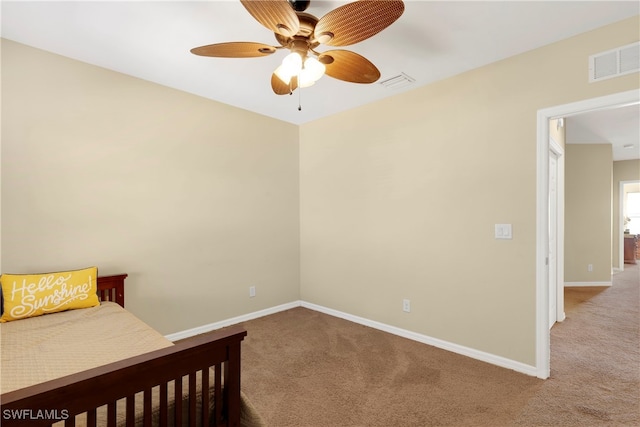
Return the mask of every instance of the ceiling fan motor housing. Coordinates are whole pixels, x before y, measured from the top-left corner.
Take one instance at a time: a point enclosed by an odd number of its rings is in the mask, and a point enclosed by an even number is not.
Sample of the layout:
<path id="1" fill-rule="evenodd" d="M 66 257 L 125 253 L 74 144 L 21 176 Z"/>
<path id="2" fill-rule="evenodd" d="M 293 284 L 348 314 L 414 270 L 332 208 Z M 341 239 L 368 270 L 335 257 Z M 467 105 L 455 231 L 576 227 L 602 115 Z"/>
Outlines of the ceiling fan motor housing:
<path id="1" fill-rule="evenodd" d="M 313 49 L 319 45 L 320 43 L 312 39 L 318 19 L 314 16 L 307 13 L 302 13 L 297 13 L 300 22 L 299 31 L 294 35 L 289 37 L 278 33 L 274 33 L 277 41 L 283 46 L 292 49 L 292 45 L 295 40 L 304 40 L 308 43 L 308 48 Z"/>
<path id="2" fill-rule="evenodd" d="M 306 10 L 311 2 L 308 0 L 289 0 L 289 2 L 293 9 L 298 12 L 302 12 Z"/>

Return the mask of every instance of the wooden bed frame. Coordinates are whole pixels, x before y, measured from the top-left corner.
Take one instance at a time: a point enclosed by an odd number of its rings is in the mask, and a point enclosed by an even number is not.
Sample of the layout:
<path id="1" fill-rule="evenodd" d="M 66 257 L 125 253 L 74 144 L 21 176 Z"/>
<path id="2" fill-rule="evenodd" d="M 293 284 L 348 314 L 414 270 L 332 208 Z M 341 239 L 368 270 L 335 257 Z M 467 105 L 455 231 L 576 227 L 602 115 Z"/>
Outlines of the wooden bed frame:
<path id="1" fill-rule="evenodd" d="M 181 340 L 172 346 L 50 381 L 0 395 L 0 415 L 2 426 L 47 426 L 64 419 L 65 427 L 75 426 L 75 415 L 87 412 L 87 426 L 96 427 L 96 408 L 107 405 L 107 426 L 116 426 L 116 401 L 126 398 L 126 426 L 135 426 L 135 401 L 133 397 L 138 392 L 144 392 L 144 426 L 152 426 L 152 405 L 151 388 L 159 386 L 160 394 L 160 426 L 183 426 L 182 414 L 183 402 L 180 398 L 175 399 L 174 419 L 168 420 L 168 383 L 174 382 L 176 396 L 182 395 L 183 380 L 186 376 L 189 386 L 188 413 L 188 426 L 195 426 L 198 418 L 204 426 L 210 425 L 210 418 L 213 426 L 240 426 L 240 389 L 241 343 L 247 333 L 240 327 L 234 326 Z M 128 275 L 98 277 L 98 295 L 102 301 L 112 301 L 124 306 L 124 280 Z M 201 376 L 201 412 L 197 414 L 196 374 L 201 371 Z M 214 405 L 210 408 L 208 394 L 203 391 L 212 389 Z M 208 367 L 214 367 L 215 374 L 210 378 Z M 43 419 L 33 419 L 42 414 Z"/>

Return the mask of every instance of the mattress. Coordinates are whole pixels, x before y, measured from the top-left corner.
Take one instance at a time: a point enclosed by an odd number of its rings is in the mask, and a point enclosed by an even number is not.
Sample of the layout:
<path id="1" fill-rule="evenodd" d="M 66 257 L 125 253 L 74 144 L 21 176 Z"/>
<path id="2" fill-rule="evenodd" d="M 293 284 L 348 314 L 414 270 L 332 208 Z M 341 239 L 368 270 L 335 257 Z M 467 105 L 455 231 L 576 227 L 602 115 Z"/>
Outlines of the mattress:
<path id="1" fill-rule="evenodd" d="M 1 368 L 0 391 L 4 393 L 61 377 L 173 345 L 169 340 L 114 302 L 103 302 L 99 306 L 56 313 L 0 324 L 0 364 Z"/>

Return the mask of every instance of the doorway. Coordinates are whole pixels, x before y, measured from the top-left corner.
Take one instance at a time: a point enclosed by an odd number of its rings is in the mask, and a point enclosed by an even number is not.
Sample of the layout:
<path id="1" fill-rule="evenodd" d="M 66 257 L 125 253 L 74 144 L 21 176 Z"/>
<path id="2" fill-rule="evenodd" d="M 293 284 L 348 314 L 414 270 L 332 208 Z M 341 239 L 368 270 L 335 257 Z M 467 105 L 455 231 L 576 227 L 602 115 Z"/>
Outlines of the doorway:
<path id="1" fill-rule="evenodd" d="M 625 235 L 640 235 L 640 180 L 630 180 L 628 181 L 620 181 L 619 188 L 617 209 L 619 230 L 617 231 L 618 237 L 618 265 L 617 272 L 625 270 L 625 252 L 624 248 L 625 240 Z M 632 206 L 629 206 L 630 197 L 629 193 L 631 193 L 639 199 L 633 199 Z M 636 260 L 640 258 L 640 253 L 637 249 L 635 254 Z"/>
<path id="2" fill-rule="evenodd" d="M 537 114 L 537 163 L 536 210 L 536 369 L 538 378 L 547 379 L 550 374 L 550 349 L 551 295 L 549 280 L 550 242 L 550 203 L 549 192 L 551 147 L 549 122 L 554 119 L 561 118 L 601 109 L 607 109 L 640 103 L 640 93 L 636 89 L 620 93 L 539 110 Z M 564 262 L 563 254 L 556 249 L 556 265 L 561 266 Z M 556 297 L 556 314 L 560 311 L 564 312 L 564 300 L 560 305 L 560 300 Z M 557 195 L 556 215 L 558 211 L 557 207 L 564 204 L 564 196 Z M 560 280 L 555 291 L 556 296 L 560 296 Z M 556 223 L 561 224 L 560 220 L 556 216 Z M 556 237 L 561 234 L 556 229 Z"/>

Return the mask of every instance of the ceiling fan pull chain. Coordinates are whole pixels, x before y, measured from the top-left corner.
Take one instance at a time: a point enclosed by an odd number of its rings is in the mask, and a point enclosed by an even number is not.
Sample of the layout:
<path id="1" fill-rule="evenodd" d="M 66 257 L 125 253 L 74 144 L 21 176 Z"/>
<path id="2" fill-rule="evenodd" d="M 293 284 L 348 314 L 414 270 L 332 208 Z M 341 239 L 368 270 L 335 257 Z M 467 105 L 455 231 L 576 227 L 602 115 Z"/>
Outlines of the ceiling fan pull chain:
<path id="1" fill-rule="evenodd" d="M 301 103 L 301 89 L 303 88 L 299 87 L 298 88 L 299 102 L 298 111 L 301 111 L 302 110 Z"/>

